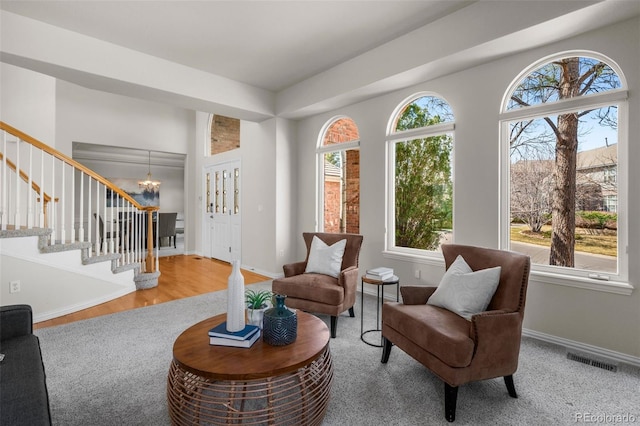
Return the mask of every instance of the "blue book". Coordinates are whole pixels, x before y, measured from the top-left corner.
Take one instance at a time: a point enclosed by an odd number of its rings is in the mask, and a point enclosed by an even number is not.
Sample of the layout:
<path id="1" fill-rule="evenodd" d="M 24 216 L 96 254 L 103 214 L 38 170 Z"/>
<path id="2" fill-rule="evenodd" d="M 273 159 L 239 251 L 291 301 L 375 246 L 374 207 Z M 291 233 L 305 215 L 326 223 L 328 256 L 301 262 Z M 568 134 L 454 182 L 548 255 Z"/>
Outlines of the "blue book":
<path id="1" fill-rule="evenodd" d="M 224 338 L 216 337 L 210 337 L 210 345 L 219 346 L 223 346 L 243 348 L 249 348 L 257 341 L 260 336 L 260 332 L 258 331 L 250 335 L 250 337 L 245 340 L 240 340 Z"/>
<path id="2" fill-rule="evenodd" d="M 244 329 L 237 332 L 231 332 L 227 331 L 226 326 L 226 321 L 209 330 L 208 335 L 211 337 L 216 337 L 242 341 L 249 339 L 259 330 L 258 326 L 247 324 Z"/>

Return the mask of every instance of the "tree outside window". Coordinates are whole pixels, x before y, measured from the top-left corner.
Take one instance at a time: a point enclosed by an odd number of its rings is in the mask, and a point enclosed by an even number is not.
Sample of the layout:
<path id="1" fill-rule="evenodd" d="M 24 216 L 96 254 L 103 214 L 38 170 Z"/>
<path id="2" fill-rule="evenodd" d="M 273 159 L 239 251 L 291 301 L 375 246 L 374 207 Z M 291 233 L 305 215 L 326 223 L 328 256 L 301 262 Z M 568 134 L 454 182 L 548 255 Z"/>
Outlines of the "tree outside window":
<path id="1" fill-rule="evenodd" d="M 605 61 L 583 56 L 570 56 L 549 61 L 525 76 L 510 93 L 506 110 L 521 110 L 518 119 L 508 123 L 510 159 L 510 188 L 511 246 L 526 252 L 527 245 L 540 245 L 548 247 L 548 258 L 542 264 L 572 268 L 595 269 L 617 273 L 618 240 L 618 227 L 616 209 L 611 206 L 612 200 L 617 200 L 618 186 L 616 181 L 618 162 L 618 102 L 604 102 L 598 95 L 621 87 L 620 77 Z M 590 262 L 588 256 L 595 254 L 609 256 L 610 262 Z M 584 98 L 575 108 L 567 107 L 567 100 Z M 552 105 L 540 113 L 542 104 Z"/>
<path id="2" fill-rule="evenodd" d="M 431 96 L 423 96 L 407 104 L 398 115 L 394 128 L 397 135 L 411 130 L 411 138 L 392 142 L 394 163 L 392 168 L 394 197 L 393 204 L 394 218 L 393 227 L 395 247 L 433 251 L 438 249 L 441 243 L 449 238 L 452 232 L 453 200 L 453 191 L 451 165 L 451 156 L 453 145 L 453 115 L 450 107 L 442 98 Z M 438 126 L 446 123 L 451 125 L 448 127 Z"/>

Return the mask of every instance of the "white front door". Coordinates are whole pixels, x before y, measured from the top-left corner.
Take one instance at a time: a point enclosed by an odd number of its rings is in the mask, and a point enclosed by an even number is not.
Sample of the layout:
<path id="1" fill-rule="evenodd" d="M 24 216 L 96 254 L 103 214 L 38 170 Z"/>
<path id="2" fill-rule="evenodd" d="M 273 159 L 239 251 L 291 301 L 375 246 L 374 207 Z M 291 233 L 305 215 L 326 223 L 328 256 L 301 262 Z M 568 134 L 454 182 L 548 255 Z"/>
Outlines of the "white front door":
<path id="1" fill-rule="evenodd" d="M 205 171 L 206 211 L 206 220 L 208 232 L 208 240 L 210 257 L 228 262 L 234 259 L 240 260 L 241 250 L 241 209 L 240 200 L 241 196 L 240 187 L 240 161 L 236 161 L 210 166 Z"/>

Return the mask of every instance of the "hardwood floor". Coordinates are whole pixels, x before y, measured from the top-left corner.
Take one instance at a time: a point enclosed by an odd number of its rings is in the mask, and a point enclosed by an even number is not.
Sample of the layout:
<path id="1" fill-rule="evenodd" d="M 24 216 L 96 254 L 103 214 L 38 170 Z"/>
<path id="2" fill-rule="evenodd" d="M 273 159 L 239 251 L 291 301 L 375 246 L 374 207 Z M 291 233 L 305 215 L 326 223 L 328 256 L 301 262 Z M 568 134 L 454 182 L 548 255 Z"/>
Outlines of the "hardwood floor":
<path id="1" fill-rule="evenodd" d="M 226 289 L 227 285 L 227 279 L 231 271 L 230 264 L 193 255 L 178 255 L 159 258 L 161 274 L 159 278 L 158 286 L 154 288 L 136 291 L 106 303 L 67 315 L 34 324 L 34 329 L 59 325 L 108 314 L 166 302 L 216 291 Z M 246 285 L 269 280 L 270 278 L 245 270 L 242 270 Z"/>

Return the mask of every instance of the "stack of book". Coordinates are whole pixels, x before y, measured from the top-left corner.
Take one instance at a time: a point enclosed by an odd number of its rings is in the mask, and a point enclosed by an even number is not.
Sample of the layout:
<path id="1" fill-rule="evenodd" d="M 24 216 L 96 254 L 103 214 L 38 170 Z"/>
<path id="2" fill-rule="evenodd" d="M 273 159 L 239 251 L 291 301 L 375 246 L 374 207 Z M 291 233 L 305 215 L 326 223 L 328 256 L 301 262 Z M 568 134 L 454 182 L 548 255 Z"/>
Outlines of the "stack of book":
<path id="1" fill-rule="evenodd" d="M 367 270 L 365 277 L 369 279 L 382 281 L 386 281 L 394 276 L 394 272 L 392 268 L 384 267 L 378 267 L 373 269 Z"/>
<path id="2" fill-rule="evenodd" d="M 227 346 L 246 348 L 251 347 L 260 336 L 260 330 L 258 326 L 247 324 L 243 330 L 236 332 L 229 332 L 226 328 L 226 321 L 209 330 L 208 334 L 210 339 L 210 345 Z"/>

